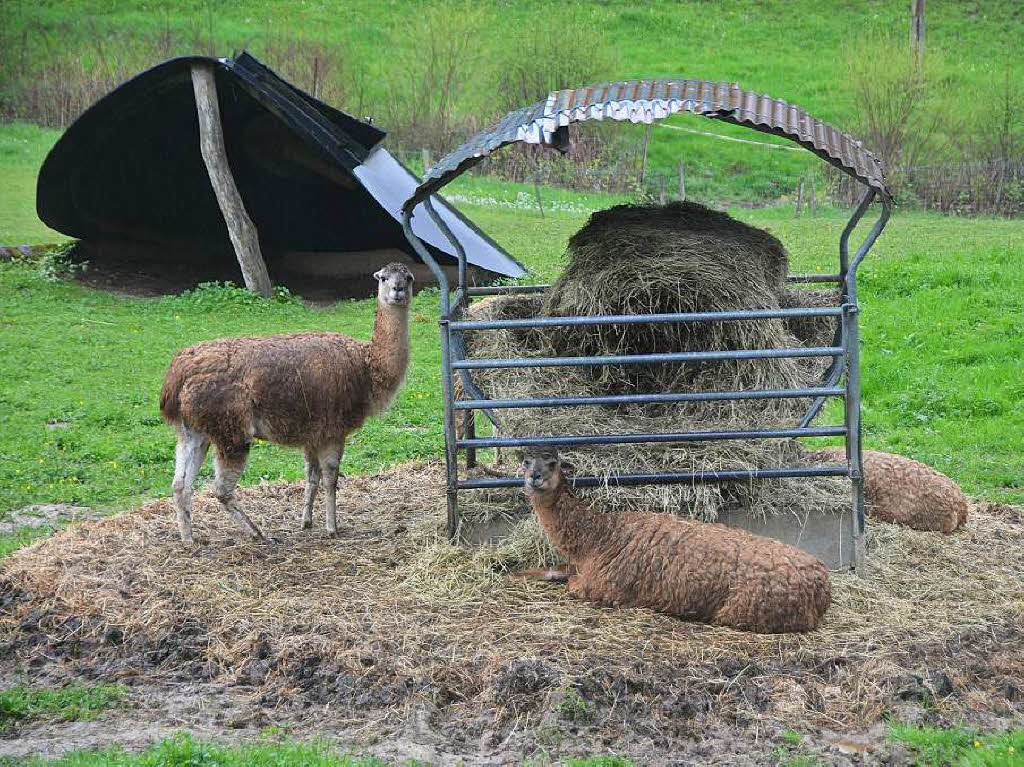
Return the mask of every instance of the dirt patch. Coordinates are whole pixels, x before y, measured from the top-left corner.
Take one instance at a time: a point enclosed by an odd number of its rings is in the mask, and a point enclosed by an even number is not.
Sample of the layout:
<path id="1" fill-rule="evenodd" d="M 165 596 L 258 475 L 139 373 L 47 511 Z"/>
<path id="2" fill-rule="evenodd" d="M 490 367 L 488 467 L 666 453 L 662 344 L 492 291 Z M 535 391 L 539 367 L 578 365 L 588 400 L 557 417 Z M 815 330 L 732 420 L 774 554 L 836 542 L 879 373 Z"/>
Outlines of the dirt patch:
<path id="1" fill-rule="evenodd" d="M 952 535 L 913 531 L 875 522 L 868 529 L 868 578 L 833 575 L 833 604 L 821 630 L 807 635 L 762 636 L 684 622 L 642 610 L 601 609 L 569 598 L 562 586 L 507 579 L 519 553 L 508 545 L 455 549 L 442 539 L 443 466 L 411 464 L 385 475 L 345 480 L 339 494 L 341 540 L 298 530 L 302 485 L 264 485 L 242 491 L 241 500 L 252 519 L 283 542 L 269 545 L 239 543 L 233 523 L 211 498 L 197 497 L 195 523 L 202 546 L 185 551 L 178 541 L 172 505 L 160 500 L 109 519 L 77 525 L 5 559 L 0 577 L 0 631 L 3 665 L 36 678 L 48 668 L 79 677 L 181 687 L 216 685 L 243 695 L 257 715 L 251 728 L 294 721 L 366 750 L 406 741 L 437 762 L 458 754 L 490 762 L 541 754 L 618 753 L 724 762 L 746 753 L 753 764 L 768 761 L 784 729 L 818 733 L 815 748 L 837 760 L 862 758 L 839 751 L 838 740 L 870 733 L 888 715 L 928 722 L 993 726 L 1024 718 L 1024 658 L 1024 523 L 1008 512 L 990 513 L 983 504 L 974 509 L 966 529 Z"/>
<path id="2" fill-rule="evenodd" d="M 177 295 L 208 282 L 226 282 L 244 286 L 237 262 L 230 259 L 212 257 L 204 261 L 179 262 L 152 258 L 132 258 L 81 246 L 75 253 L 76 260 L 88 260 L 88 268 L 75 276 L 76 281 L 89 287 L 128 297 L 158 297 L 166 295 Z M 294 294 L 313 305 L 330 305 L 340 300 L 352 298 L 366 299 L 374 296 L 375 284 L 372 280 L 334 277 L 306 274 L 288 269 L 285 262 L 271 260 L 267 265 L 274 285 L 284 285 Z"/>
<path id="3" fill-rule="evenodd" d="M 5 512 L 0 512 L 0 534 L 9 534 L 20 528 L 28 527 L 33 528 L 45 526 L 57 527 L 61 523 L 92 520 L 99 516 L 91 508 L 66 504 L 40 504 L 28 506 Z"/>

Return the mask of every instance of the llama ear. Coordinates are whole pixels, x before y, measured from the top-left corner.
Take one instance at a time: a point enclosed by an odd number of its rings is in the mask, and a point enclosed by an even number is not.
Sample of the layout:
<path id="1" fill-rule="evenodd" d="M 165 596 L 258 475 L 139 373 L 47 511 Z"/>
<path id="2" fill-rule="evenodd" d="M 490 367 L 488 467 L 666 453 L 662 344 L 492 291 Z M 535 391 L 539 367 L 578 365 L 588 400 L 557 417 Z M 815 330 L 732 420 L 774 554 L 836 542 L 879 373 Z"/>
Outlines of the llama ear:
<path id="1" fill-rule="evenodd" d="M 373 277 L 379 281 L 384 279 L 385 276 L 383 268 L 374 273 Z"/>
<path id="2" fill-rule="evenodd" d="M 561 459 L 560 462 L 560 470 L 564 473 L 575 474 L 577 470 L 576 466 L 567 460 Z"/>

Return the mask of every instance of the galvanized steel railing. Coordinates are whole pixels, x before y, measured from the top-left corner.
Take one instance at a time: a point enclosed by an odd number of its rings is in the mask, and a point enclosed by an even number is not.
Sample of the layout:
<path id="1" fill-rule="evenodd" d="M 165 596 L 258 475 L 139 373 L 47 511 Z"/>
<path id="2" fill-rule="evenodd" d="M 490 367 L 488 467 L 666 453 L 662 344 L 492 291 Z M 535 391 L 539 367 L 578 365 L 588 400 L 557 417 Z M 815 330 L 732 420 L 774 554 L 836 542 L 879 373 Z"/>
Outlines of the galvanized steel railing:
<path id="1" fill-rule="evenodd" d="M 458 494 L 461 490 L 520 486 L 522 477 L 459 478 L 458 451 L 466 450 L 468 467 L 474 466 L 476 449 L 550 444 L 559 446 L 687 442 L 741 439 L 782 439 L 824 436 L 844 436 L 847 460 L 844 464 L 827 466 L 653 474 L 615 474 L 574 477 L 574 486 L 670 484 L 832 476 L 849 476 L 852 485 L 854 564 L 859 571 L 864 563 L 864 504 L 861 450 L 858 304 L 856 288 L 856 270 L 883 228 L 891 212 L 891 202 L 883 196 L 881 214 L 851 261 L 848 251 L 848 238 L 876 195 L 874 190 L 868 189 L 840 237 L 840 274 L 808 275 L 789 279 L 794 282 L 837 282 L 842 286 L 839 306 L 715 312 L 615 316 L 540 317 L 502 320 L 461 320 L 471 296 L 539 293 L 548 285 L 471 287 L 466 282 L 464 252 L 434 211 L 429 199 L 423 205 L 450 239 L 460 256 L 458 289 L 452 292 L 444 272 L 411 230 L 412 210 L 405 213 L 403 224 L 410 242 L 434 273 L 440 286 L 440 326 L 447 476 L 448 535 L 454 540 L 459 530 Z M 676 322 L 710 322 L 803 317 L 836 317 L 840 320 L 833 346 L 628 355 L 470 359 L 452 351 L 465 346 L 457 340 L 460 333 L 511 328 Z M 833 361 L 819 387 L 786 389 L 494 399 L 484 396 L 466 375 L 464 382 L 468 398 L 457 401 L 453 399 L 454 375 L 482 369 L 589 366 L 785 357 L 833 357 Z M 504 437 L 475 437 L 473 412 L 509 409 L 627 404 L 666 404 L 699 401 L 799 398 L 815 398 L 797 427 L 787 428 L 696 432 Z M 845 399 L 843 426 L 810 426 L 811 422 L 829 397 Z M 462 412 L 466 428 L 462 438 L 456 437 L 456 415 Z"/>
<path id="2" fill-rule="evenodd" d="M 454 540 L 459 531 L 458 490 L 519 486 L 521 477 L 459 478 L 458 453 L 464 449 L 468 466 L 473 466 L 477 448 L 546 444 L 571 445 L 670 443 L 738 439 L 781 439 L 817 436 L 844 436 L 846 460 L 842 465 L 690 473 L 616 474 L 574 477 L 575 486 L 669 484 L 847 475 L 852 483 L 854 563 L 859 572 L 864 564 L 864 503 L 861 447 L 858 303 L 856 280 L 858 267 L 886 224 L 893 206 L 880 161 L 852 138 L 785 102 L 738 89 L 734 84 L 672 79 L 637 81 L 549 94 L 548 100 L 511 113 L 448 155 L 426 173 L 425 179 L 402 207 L 404 232 L 411 245 L 435 275 L 440 288 L 440 330 L 447 480 L 448 535 Z M 471 287 L 467 283 L 465 250 L 432 207 L 431 196 L 460 174 L 503 145 L 523 141 L 565 149 L 569 123 L 602 118 L 649 123 L 681 110 L 788 137 L 865 185 L 865 192 L 839 239 L 839 273 L 789 277 L 792 283 L 839 283 L 841 296 L 836 307 L 614 316 L 558 317 L 474 321 L 461 318 L 471 297 L 544 292 L 548 285 Z M 832 346 L 632 355 L 467 359 L 462 333 L 509 328 L 674 322 L 711 322 L 794 317 L 837 317 L 839 321 Z M 492 399 L 475 387 L 469 371 L 482 369 L 589 366 L 814 356 L 833 358 L 819 387 L 766 390 Z M 475 437 L 473 414 L 479 409 L 497 426 L 501 422 L 494 411 L 523 408 L 793 398 L 814 398 L 806 413 L 793 428 L 650 434 L 567 435 L 558 437 Z M 415 210 L 424 210 L 458 252 L 458 287 L 452 292 L 446 275 L 413 231 L 412 218 Z M 877 195 L 881 202 L 882 212 L 851 260 L 848 239 Z M 843 426 L 810 426 L 829 397 L 844 398 Z M 455 402 L 453 395 L 454 375 L 459 374 L 467 398 Z M 456 438 L 456 416 L 461 412 L 465 429 L 463 438 Z"/>

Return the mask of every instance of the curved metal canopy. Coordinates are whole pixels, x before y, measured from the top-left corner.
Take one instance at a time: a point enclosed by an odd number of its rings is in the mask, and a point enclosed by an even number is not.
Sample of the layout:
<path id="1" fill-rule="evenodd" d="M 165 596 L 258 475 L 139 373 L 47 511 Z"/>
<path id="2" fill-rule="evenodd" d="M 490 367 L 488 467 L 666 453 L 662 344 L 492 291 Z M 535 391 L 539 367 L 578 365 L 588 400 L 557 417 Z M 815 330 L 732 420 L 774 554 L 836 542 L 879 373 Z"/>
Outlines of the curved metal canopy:
<path id="1" fill-rule="evenodd" d="M 814 118 L 804 110 L 783 100 L 739 88 L 737 84 L 677 78 L 626 81 L 571 90 L 552 91 L 545 100 L 509 113 L 491 128 L 480 133 L 446 156 L 430 169 L 421 184 L 402 207 L 408 211 L 472 166 L 500 147 L 515 142 L 550 145 L 563 151 L 567 150 L 567 125 L 576 122 L 607 119 L 649 124 L 678 112 L 686 112 L 732 123 L 790 139 L 879 193 L 884 199 L 891 199 L 881 161 L 851 136 Z"/>

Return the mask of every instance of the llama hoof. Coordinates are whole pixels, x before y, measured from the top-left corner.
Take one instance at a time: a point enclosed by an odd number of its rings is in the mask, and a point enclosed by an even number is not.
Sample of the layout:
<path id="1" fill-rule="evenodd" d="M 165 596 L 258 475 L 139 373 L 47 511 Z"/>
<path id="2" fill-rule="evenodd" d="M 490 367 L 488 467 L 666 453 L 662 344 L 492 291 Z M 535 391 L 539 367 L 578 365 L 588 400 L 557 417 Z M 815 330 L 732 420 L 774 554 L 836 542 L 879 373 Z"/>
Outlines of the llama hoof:
<path id="1" fill-rule="evenodd" d="M 341 537 L 340 531 L 336 529 L 334 530 L 326 530 L 325 534 L 327 538 L 336 539 Z"/>
<path id="2" fill-rule="evenodd" d="M 307 520 L 303 520 L 301 523 L 301 530 L 308 530 L 312 528 L 312 520 L 311 519 Z"/>

